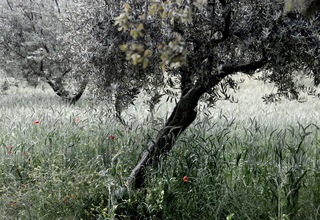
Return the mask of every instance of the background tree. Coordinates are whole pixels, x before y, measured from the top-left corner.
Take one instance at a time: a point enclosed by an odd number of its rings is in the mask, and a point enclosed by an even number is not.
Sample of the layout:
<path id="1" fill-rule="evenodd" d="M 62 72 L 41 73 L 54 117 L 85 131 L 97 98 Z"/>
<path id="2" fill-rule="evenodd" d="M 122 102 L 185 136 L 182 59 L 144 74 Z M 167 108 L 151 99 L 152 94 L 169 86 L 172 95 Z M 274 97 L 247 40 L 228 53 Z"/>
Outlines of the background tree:
<path id="1" fill-rule="evenodd" d="M 55 93 L 71 104 L 76 102 L 84 92 L 88 82 L 89 63 L 87 46 L 90 42 L 86 21 L 80 19 L 80 7 L 74 3 L 68 3 L 64 1 L 54 1 L 50 0 L 42 1 L 35 0 L 31 1 L 11 1 L 9 0 L 2 4 L 1 11 L 1 50 L 3 67 L 7 72 L 14 76 L 21 76 L 26 79 L 31 83 L 36 84 L 39 79 L 46 82 L 51 86 Z"/>
<path id="2" fill-rule="evenodd" d="M 257 0 L 232 1 L 228 0 L 166 1 L 140 1 L 135 0 L 114 3 L 100 2 L 101 5 L 95 32 L 103 46 L 96 56 L 104 60 L 98 65 L 107 70 L 96 77 L 102 82 L 107 82 L 109 78 L 117 78 L 121 86 L 121 90 L 133 88 L 144 89 L 151 85 L 156 84 L 158 88 L 170 86 L 165 80 L 164 75 L 178 79 L 181 92 L 178 102 L 155 139 L 147 148 L 137 166 L 133 169 L 129 179 L 129 185 L 133 184 L 137 189 L 145 184 L 145 173 L 148 166 L 157 164 L 172 147 L 179 136 L 195 119 L 197 114 L 196 109 L 199 99 L 205 94 L 216 94 L 218 88 L 221 84 L 230 86 L 235 85 L 230 77 L 240 72 L 251 75 L 258 71 L 263 71 L 263 79 L 275 83 L 278 89 L 275 95 L 298 99 L 301 87 L 295 78 L 299 71 L 314 78 L 319 70 L 319 22 L 318 18 L 306 20 L 298 14 L 291 13 L 289 17 L 283 14 L 283 1 Z"/>
<path id="3" fill-rule="evenodd" d="M 313 15 L 320 10 L 320 1 L 318 0 L 285 0 L 285 4 L 284 9 L 285 12 L 290 12 L 294 10 L 296 10 L 302 13 L 308 17 L 312 16 Z"/>

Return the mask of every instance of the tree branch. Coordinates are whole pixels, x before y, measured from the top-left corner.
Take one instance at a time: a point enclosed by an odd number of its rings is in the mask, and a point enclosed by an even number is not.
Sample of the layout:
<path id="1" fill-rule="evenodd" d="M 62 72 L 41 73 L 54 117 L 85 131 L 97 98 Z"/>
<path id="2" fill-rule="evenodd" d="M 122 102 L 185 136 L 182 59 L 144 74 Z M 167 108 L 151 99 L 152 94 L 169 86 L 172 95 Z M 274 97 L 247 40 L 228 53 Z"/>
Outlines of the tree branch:
<path id="1" fill-rule="evenodd" d="M 208 48 L 212 47 L 211 48 L 220 43 L 223 42 L 228 39 L 230 33 L 231 17 L 231 12 L 230 8 L 226 15 L 224 21 L 224 29 L 220 32 L 222 32 L 222 37 L 219 39 L 212 39 L 212 40 L 208 42 L 207 47 Z"/>
<path id="2" fill-rule="evenodd" d="M 63 72 L 61 77 L 63 77 L 73 69 L 70 67 Z"/>
<path id="3" fill-rule="evenodd" d="M 270 61 L 271 60 L 265 57 L 257 61 L 255 61 L 251 63 L 243 65 L 236 66 L 230 67 L 226 66 L 222 68 L 222 71 L 226 73 L 224 74 L 230 75 L 238 72 L 242 72 L 246 74 L 251 74 L 255 72 L 258 69 L 262 67 Z"/>
<path id="4" fill-rule="evenodd" d="M 220 4 L 224 7 L 227 5 L 226 0 L 219 0 Z"/>
<path id="5" fill-rule="evenodd" d="M 225 22 L 224 29 L 222 32 L 223 35 L 221 39 L 222 41 L 226 40 L 229 36 L 230 31 L 231 19 L 231 10 L 229 9 L 225 18 Z"/>
<path id="6" fill-rule="evenodd" d="M 9 0 L 7 0 L 7 3 L 11 11 L 13 11 L 13 8 Z"/>
<path id="7" fill-rule="evenodd" d="M 9 49 L 13 51 L 15 53 L 22 58 L 27 58 L 27 56 L 23 55 L 23 54 L 16 50 L 8 43 L 7 45 Z"/>
<path id="8" fill-rule="evenodd" d="M 263 58 L 259 60 L 248 64 L 236 66 L 226 66 L 221 69 L 218 73 L 211 76 L 210 77 L 208 81 L 207 88 L 211 88 L 217 85 L 217 84 L 221 82 L 221 80 L 228 76 L 232 75 L 238 72 L 243 72 L 243 73 L 251 75 L 252 74 L 258 69 L 262 67 L 267 64 L 270 60 L 266 58 Z"/>
<path id="9" fill-rule="evenodd" d="M 61 14 L 60 6 L 59 5 L 58 0 L 54 0 L 58 9 L 58 13 Z"/>

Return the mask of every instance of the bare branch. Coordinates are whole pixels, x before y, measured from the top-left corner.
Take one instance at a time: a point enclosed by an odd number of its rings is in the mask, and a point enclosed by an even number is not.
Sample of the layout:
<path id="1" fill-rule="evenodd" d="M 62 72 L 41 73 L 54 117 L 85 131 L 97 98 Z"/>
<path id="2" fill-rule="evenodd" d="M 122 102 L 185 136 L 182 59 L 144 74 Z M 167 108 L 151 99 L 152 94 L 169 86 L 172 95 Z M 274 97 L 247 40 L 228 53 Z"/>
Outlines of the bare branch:
<path id="1" fill-rule="evenodd" d="M 7 3 L 11 11 L 13 11 L 13 8 L 10 1 L 8 0 L 7 1 Z"/>
<path id="2" fill-rule="evenodd" d="M 58 0 L 54 0 L 58 9 L 58 13 L 61 14 L 60 6 L 59 5 Z"/>

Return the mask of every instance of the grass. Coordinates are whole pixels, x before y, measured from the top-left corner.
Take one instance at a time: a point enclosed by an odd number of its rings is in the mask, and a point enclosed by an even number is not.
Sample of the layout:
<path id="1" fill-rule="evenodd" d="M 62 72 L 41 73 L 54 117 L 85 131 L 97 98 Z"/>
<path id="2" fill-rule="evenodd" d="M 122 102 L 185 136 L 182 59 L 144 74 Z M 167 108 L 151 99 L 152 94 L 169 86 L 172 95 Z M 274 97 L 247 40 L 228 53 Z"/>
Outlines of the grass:
<path id="1" fill-rule="evenodd" d="M 148 121 L 147 112 L 143 113 L 143 101 L 128 109 L 125 116 L 131 125 L 131 129 L 117 122 L 103 105 L 98 106 L 84 99 L 74 106 L 68 106 L 61 102 L 48 89 L 12 88 L 0 99 L 0 219 L 113 219 L 117 216 L 122 219 L 314 219 L 318 219 L 320 215 L 320 189 L 319 130 L 317 122 L 319 101 L 312 99 L 303 104 L 284 101 L 276 104 L 264 105 L 257 93 L 252 94 L 252 88 L 260 88 L 264 91 L 269 91 L 273 88 L 253 80 L 242 85 L 242 93 L 234 94 L 239 100 L 238 105 L 222 101 L 214 108 L 205 108 L 200 115 L 198 120 L 181 136 L 174 148 L 160 165 L 149 170 L 147 187 L 144 191 L 130 192 L 120 201 L 116 196 L 118 190 L 126 186 L 126 178 L 136 163 L 141 153 L 163 122 L 159 119 L 152 123 Z M 164 109 L 170 109 L 173 104 L 163 103 L 157 109 L 156 115 L 162 118 L 166 115 Z M 184 176 L 188 176 L 188 182 L 182 181 Z"/>

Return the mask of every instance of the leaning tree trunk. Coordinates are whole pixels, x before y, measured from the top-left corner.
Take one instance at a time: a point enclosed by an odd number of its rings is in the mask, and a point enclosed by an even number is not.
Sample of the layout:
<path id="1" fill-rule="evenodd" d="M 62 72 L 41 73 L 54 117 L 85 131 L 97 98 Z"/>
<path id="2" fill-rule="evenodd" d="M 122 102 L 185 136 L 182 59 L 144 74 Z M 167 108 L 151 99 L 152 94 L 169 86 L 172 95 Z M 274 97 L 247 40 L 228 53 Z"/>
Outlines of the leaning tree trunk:
<path id="1" fill-rule="evenodd" d="M 207 91 L 204 86 L 199 85 L 192 88 L 182 96 L 171 114 L 164 127 L 162 128 L 157 136 L 156 141 L 149 144 L 148 148 L 143 154 L 140 160 L 136 166 L 132 171 L 129 177 L 129 186 L 138 189 L 144 187 L 146 175 L 146 168 L 151 165 L 155 165 L 158 164 L 165 154 L 171 150 L 175 142 L 179 136 L 196 118 L 197 113 L 195 109 L 201 96 Z"/>
<path id="2" fill-rule="evenodd" d="M 69 104 L 74 104 L 80 99 L 84 92 L 88 83 L 88 79 L 84 79 L 81 83 L 79 88 L 76 94 L 72 95 L 70 93 L 65 87 L 62 82 L 62 78 L 60 78 L 54 81 L 50 80 L 47 80 L 47 82 L 58 96 L 59 96 L 65 101 Z"/>

